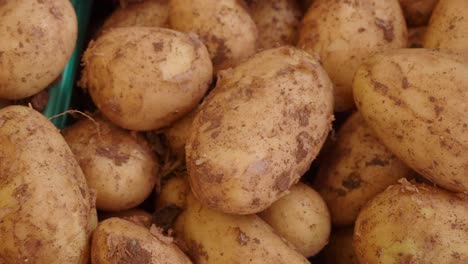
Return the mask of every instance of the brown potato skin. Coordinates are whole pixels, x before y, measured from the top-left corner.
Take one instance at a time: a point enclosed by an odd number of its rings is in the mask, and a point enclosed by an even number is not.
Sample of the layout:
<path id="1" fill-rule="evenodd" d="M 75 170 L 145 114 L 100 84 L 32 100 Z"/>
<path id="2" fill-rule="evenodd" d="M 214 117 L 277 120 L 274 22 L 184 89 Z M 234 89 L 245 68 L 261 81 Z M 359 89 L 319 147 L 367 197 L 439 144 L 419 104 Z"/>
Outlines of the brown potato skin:
<path id="1" fill-rule="evenodd" d="M 26 0 L 17 0 L 13 1 L 3 1 L 0 5 L 0 98 L 9 99 L 22 99 L 33 95 L 44 89 L 58 77 L 72 54 L 77 37 L 77 19 L 72 5 L 69 0 L 30 1 Z"/>
<path id="2" fill-rule="evenodd" d="M 323 251 L 323 256 L 324 264 L 359 264 L 355 255 L 353 245 L 353 236 L 354 228 L 352 225 L 351 227 L 339 228 L 333 229 L 330 237 L 329 242 Z"/>
<path id="3" fill-rule="evenodd" d="M 100 223 L 93 234 L 91 249 L 92 253 L 91 264 L 98 264 L 132 263 L 163 264 L 187 264 L 192 263 L 186 255 L 173 243 L 168 244 L 154 235 L 146 228 L 123 219 L 119 218 L 110 218 Z"/>
<path id="4" fill-rule="evenodd" d="M 176 30 L 184 32 L 193 32 L 197 34 L 206 46 L 210 54 L 213 64 L 215 74 L 221 70 L 236 66 L 239 63 L 255 53 L 256 49 L 257 33 L 256 25 L 250 16 L 248 8 L 244 0 L 170 0 L 170 12 L 169 19 L 170 27 Z"/>
<path id="5" fill-rule="evenodd" d="M 88 185 L 97 191 L 96 206 L 99 210 L 110 211 L 126 210 L 135 207 L 144 201 L 151 193 L 155 185 L 159 180 L 159 164 L 149 144 L 141 134 L 131 133 L 114 125 L 98 115 L 92 120 L 86 118 L 65 129 L 63 133 L 65 139 L 73 152 L 85 175 Z"/>
<path id="6" fill-rule="evenodd" d="M 160 129 L 169 125 L 190 112 L 199 102 L 206 92 L 212 80 L 212 66 L 207 49 L 195 35 L 162 28 L 142 27 L 114 28 L 106 32 L 90 44 L 83 58 L 84 68 L 80 85 L 88 90 L 95 104 L 105 116 L 118 126 L 131 130 L 143 131 Z"/>
<path id="7" fill-rule="evenodd" d="M 465 195 L 458 195 L 429 185 L 417 184 L 413 185 L 407 182 L 403 184 L 393 185 L 377 196 L 363 208 L 358 217 L 354 232 L 353 244 L 359 263 L 425 263 L 429 264 L 452 263 L 468 263 L 468 250 L 467 246 L 468 232 L 468 201 Z"/>
<path id="8" fill-rule="evenodd" d="M 403 162 L 427 179 L 444 188 L 458 192 L 468 191 L 468 136 L 468 115 L 467 94 L 464 87 L 468 87 L 468 80 L 466 76 L 468 65 L 462 58 L 441 52 L 422 49 L 401 49 L 374 56 L 361 66 L 357 72 L 354 81 L 354 96 L 359 110 L 368 124 L 383 144 Z"/>
<path id="9" fill-rule="evenodd" d="M 403 48 L 407 46 L 407 29 L 401 9 L 397 0 L 361 0 L 343 1 L 315 0 L 303 18 L 299 36 L 298 47 L 318 56 L 334 85 L 335 112 L 349 111 L 355 107 L 352 92 L 352 83 L 355 72 L 359 66 L 363 62 L 371 55 L 396 48 Z"/>
<path id="10" fill-rule="evenodd" d="M 375 135 L 362 116 L 358 111 L 352 114 L 340 129 L 333 146 L 323 155 L 314 186 L 324 199 L 327 204 L 331 214 L 331 218 L 334 225 L 344 226 L 353 224 L 360 210 L 369 200 L 389 186 L 396 183 L 401 178 L 409 177 L 412 171 L 385 147 Z"/>
<path id="11" fill-rule="evenodd" d="M 332 86 L 328 77 L 319 64 L 307 53 L 296 48 L 286 46 L 261 52 L 231 70 L 222 72 L 213 91 L 205 98 L 193 122 L 191 133 L 186 146 L 187 166 L 191 188 L 195 195 L 204 205 L 223 212 L 237 214 L 250 214 L 262 211 L 283 195 L 309 168 L 325 140 L 331 127 L 333 104 Z"/>
<path id="12" fill-rule="evenodd" d="M 137 208 L 133 208 L 128 210 L 115 212 L 99 212 L 99 221 L 103 221 L 109 218 L 116 217 L 126 220 L 138 225 L 145 227 L 149 229 L 152 225 L 153 219 L 152 215 L 146 211 L 142 209 Z"/>
<path id="13" fill-rule="evenodd" d="M 9 106 L 0 110 L 0 213 L 0 236 L 3 240 L 0 244 L 0 262 L 5 263 L 78 263 L 88 263 L 89 253 L 89 241 L 91 233 L 97 222 L 93 196 L 88 189 L 84 175 L 65 141 L 53 124 L 38 112 L 30 108 L 22 106 Z"/>
<path id="14" fill-rule="evenodd" d="M 300 22 L 303 14 L 298 2 L 295 0 L 277 0 L 273 1 L 269 0 L 250 0 L 248 3 L 251 16 L 257 27 L 258 31 L 258 35 L 257 44 L 258 50 L 264 50 L 278 47 L 286 45 L 295 45 L 297 41 Z"/>
<path id="15" fill-rule="evenodd" d="M 401 6 L 408 25 L 413 27 L 420 26 L 426 26 L 431 16 L 433 10 L 439 0 L 399 0 Z"/>

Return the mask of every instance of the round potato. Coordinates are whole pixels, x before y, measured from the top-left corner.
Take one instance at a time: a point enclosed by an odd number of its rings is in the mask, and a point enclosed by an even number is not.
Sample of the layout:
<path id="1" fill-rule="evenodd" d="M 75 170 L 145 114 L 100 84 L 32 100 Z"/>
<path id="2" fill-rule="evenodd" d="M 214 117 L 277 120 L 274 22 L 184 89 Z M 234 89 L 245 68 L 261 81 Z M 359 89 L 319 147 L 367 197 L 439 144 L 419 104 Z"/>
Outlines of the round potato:
<path id="1" fill-rule="evenodd" d="M 243 0 L 172 0 L 170 3 L 170 12 L 169 19 L 171 28 L 184 32 L 194 32 L 199 35 L 201 39 L 208 49 L 213 63 L 214 73 L 216 73 L 220 70 L 235 66 L 241 61 L 255 53 L 257 37 L 257 29 L 247 10 L 247 6 Z"/>
<path id="2" fill-rule="evenodd" d="M 180 208 L 185 208 L 186 204 L 186 198 L 189 193 L 191 193 L 190 186 L 186 174 L 177 174 L 169 179 L 168 179 L 166 183 L 162 185 L 161 190 L 159 194 L 156 198 L 156 202 L 155 207 L 157 209 L 162 209 L 169 206 L 176 206 Z"/>
<path id="3" fill-rule="evenodd" d="M 297 0 L 278 0 L 274 1 L 268 0 L 250 0 L 249 3 L 250 14 L 258 29 L 258 33 L 257 46 L 259 50 L 263 50 L 288 45 L 295 45 L 297 41 L 299 24 L 302 17 L 302 11 Z"/>
<path id="4" fill-rule="evenodd" d="M 163 133 L 169 144 L 170 149 L 174 152 L 179 160 L 185 162 L 185 146 L 188 138 L 190 134 L 190 130 L 195 116 L 195 110 L 194 110 L 188 114 L 181 119 L 174 123 L 169 127 L 163 131 Z"/>
<path id="5" fill-rule="evenodd" d="M 335 111 L 346 111 L 354 108 L 352 89 L 352 83 L 354 75 L 359 65 L 371 55 L 387 50 L 407 47 L 407 29 L 401 9 L 397 0 L 365 0 L 343 1 L 315 0 L 303 19 L 300 31 L 298 46 L 313 54 L 317 54 L 334 85 Z"/>
<path id="6" fill-rule="evenodd" d="M 358 264 L 358 262 L 354 252 L 352 241 L 353 241 L 353 235 L 354 227 L 348 227 L 344 228 L 334 229 L 331 234 L 329 242 L 323 251 L 323 259 L 325 264 Z"/>
<path id="7" fill-rule="evenodd" d="M 427 23 L 435 6 L 439 0 L 399 0 L 401 6 L 403 10 L 404 15 L 409 26 L 423 26 L 427 25 Z"/>
<path id="8" fill-rule="evenodd" d="M 462 54 L 467 60 L 468 58 L 468 1 L 464 0 L 440 0 L 433 12 L 426 33 L 424 43 L 425 48 L 446 50 Z"/>
<path id="9" fill-rule="evenodd" d="M 193 122 L 191 133 L 186 146 L 188 170 L 191 188 L 195 195 L 204 205 L 227 213 L 242 214 L 250 214 L 262 211 L 286 193 L 290 186 L 298 182 L 299 178 L 307 171 L 323 144 L 330 130 L 333 117 L 333 103 L 332 84 L 322 67 L 307 53 L 298 49 L 287 46 L 258 53 L 232 70 L 225 71 L 220 74 L 216 87 L 203 102 Z"/>
<path id="10" fill-rule="evenodd" d="M 300 253 L 306 257 L 314 256 L 328 243 L 331 227 L 330 214 L 324 201 L 316 191 L 303 183 L 299 183 L 291 187 L 288 194 L 284 196 L 274 203 L 267 209 L 258 215 L 273 228 L 275 232 L 284 238 L 294 246 Z"/>
<path id="11" fill-rule="evenodd" d="M 117 211 L 129 209 L 135 207 L 144 201 L 151 193 L 155 185 L 159 180 L 159 165 L 148 143 L 142 135 L 126 131 L 97 116 L 94 120 L 84 119 L 67 128 L 63 133 L 64 137 L 79 163 L 85 175 L 89 187 L 95 189 L 97 193 L 96 206 L 99 210 L 110 211 Z"/>
<path id="12" fill-rule="evenodd" d="M 359 263 L 421 263 L 430 264 L 453 263 L 468 263 L 468 208 L 468 201 L 465 195 L 457 195 L 431 186 L 419 184 L 413 185 L 407 182 L 402 182 L 403 184 L 393 185 L 373 199 L 360 213 L 356 222 L 354 234 L 354 248 Z"/>
<path id="13" fill-rule="evenodd" d="M 314 187 L 322 196 L 327 204 L 331 214 L 333 224 L 342 226 L 353 224 L 360 210 L 369 200 L 389 186 L 396 183 L 401 178 L 409 177 L 412 171 L 385 147 L 366 124 L 361 114 L 355 112 L 341 127 L 333 146 L 323 155 L 318 174 L 316 178 Z"/>
<path id="14" fill-rule="evenodd" d="M 424 177 L 441 186 L 453 191 L 468 191 L 468 114 L 468 94 L 465 89 L 468 85 L 468 63 L 458 57 L 440 52 L 422 49 L 402 49 L 375 56 L 360 67 L 356 74 L 354 84 L 354 94 L 357 106 L 367 123 L 373 130 L 384 145 L 402 161 Z"/>
<path id="15" fill-rule="evenodd" d="M 116 217 L 121 218 L 141 226 L 145 227 L 149 229 L 151 226 L 153 222 L 153 218 L 151 214 L 142 209 L 137 208 L 133 208 L 128 210 L 115 212 L 99 212 L 99 221 L 103 221 L 109 218 Z"/>
<path id="16" fill-rule="evenodd" d="M 0 98 L 9 99 L 20 99 L 28 97 L 44 89 L 58 77 L 72 54 L 77 36 L 77 19 L 72 5 L 69 0 L 30 1 L 26 0 L 17 0 L 13 1 L 2 1 L 0 5 Z"/>
<path id="17" fill-rule="evenodd" d="M 423 46 L 424 39 L 427 29 L 427 27 L 417 27 L 415 28 L 409 28 L 408 31 L 408 43 L 407 47 L 410 48 L 422 48 Z"/>
<path id="18" fill-rule="evenodd" d="M 95 41 L 91 42 L 83 58 L 84 67 L 81 82 L 82 87 L 87 88 L 94 102 L 104 115 L 114 123 L 124 128 L 132 130 L 154 130 L 167 126 L 188 113 L 197 105 L 207 90 L 212 80 L 212 66 L 208 52 L 205 47 L 194 35 L 161 28 L 139 27 L 125 27 L 109 30 Z"/>
<path id="19" fill-rule="evenodd" d="M 135 263 L 142 264 L 187 264 L 192 263 L 186 255 L 173 243 L 169 237 L 165 237 L 161 234 L 153 234 L 146 228 L 123 219 L 119 218 L 110 218 L 100 223 L 93 234 L 91 249 L 92 253 L 91 264 Z"/>
<path id="20" fill-rule="evenodd" d="M 9 106 L 0 110 L 0 235 L 2 241 L 0 245 L 0 263 L 50 263 L 54 264 L 71 263 L 88 263 L 89 253 L 88 247 L 90 235 L 97 222 L 93 196 L 88 189 L 84 175 L 65 141 L 53 124 L 38 112 L 30 108 L 21 106 Z"/>

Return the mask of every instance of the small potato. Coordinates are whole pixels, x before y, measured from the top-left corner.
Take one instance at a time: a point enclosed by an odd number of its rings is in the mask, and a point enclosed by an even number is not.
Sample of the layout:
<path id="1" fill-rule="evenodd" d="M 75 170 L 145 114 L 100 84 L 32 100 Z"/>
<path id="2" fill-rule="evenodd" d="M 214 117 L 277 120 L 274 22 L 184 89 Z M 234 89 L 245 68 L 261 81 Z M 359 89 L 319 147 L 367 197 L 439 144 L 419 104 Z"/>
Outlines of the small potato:
<path id="1" fill-rule="evenodd" d="M 104 115 L 114 123 L 124 128 L 132 130 L 154 130 L 167 126 L 190 112 L 199 102 L 207 90 L 212 80 L 212 67 L 208 52 L 205 47 L 194 35 L 161 28 L 139 27 L 126 27 L 109 30 L 95 41 L 91 42 L 83 58 L 84 66 L 81 86 L 87 88 L 94 102 Z"/>
<path id="2" fill-rule="evenodd" d="M 212 60 L 215 74 L 220 70 L 235 66 L 243 60 L 255 53 L 257 37 L 257 29 L 255 24 L 250 15 L 244 0 L 170 0 L 170 12 L 169 19 L 171 28 L 184 32 L 192 32 L 196 33 L 207 47 Z"/>
<path id="3" fill-rule="evenodd" d="M 191 192 L 189 183 L 186 174 L 177 174 L 169 179 L 166 183 L 162 185 L 161 190 L 159 194 L 156 199 L 155 209 L 161 209 L 168 206 L 176 206 L 180 208 L 185 208 L 186 204 L 187 195 Z"/>
<path id="4" fill-rule="evenodd" d="M 404 15 L 409 26 L 425 26 L 429 20 L 432 12 L 434 8 L 439 0 L 399 0 L 401 6 L 403 10 Z"/>
<path id="5" fill-rule="evenodd" d="M 422 48 L 423 46 L 424 39 L 427 29 L 427 27 L 417 27 L 415 28 L 409 28 L 408 31 L 408 43 L 407 47 L 410 48 Z"/>
<path id="6" fill-rule="evenodd" d="M 129 210 L 114 212 L 99 212 L 99 221 L 103 221 L 109 218 L 116 217 L 124 219 L 138 225 L 145 227 L 149 229 L 151 226 L 153 222 L 152 215 L 144 210 L 142 209 L 134 208 Z"/>
<path id="7" fill-rule="evenodd" d="M 459 53 L 468 59 L 468 1 L 464 0 L 440 0 L 435 9 L 431 17 L 424 40 L 424 48 L 445 50 Z"/>
<path id="8" fill-rule="evenodd" d="M 185 161 L 185 146 L 188 138 L 190 134 L 190 130 L 195 116 L 195 110 L 194 110 L 179 120 L 174 123 L 169 127 L 163 131 L 163 133 L 169 144 L 171 150 L 175 153 L 179 160 Z"/>
<path id="9" fill-rule="evenodd" d="M 159 180 L 159 165 L 148 143 L 142 135 L 126 131 L 97 116 L 94 121 L 83 119 L 65 130 L 63 135 L 79 163 L 85 175 L 89 187 L 97 191 L 96 207 L 100 210 L 109 211 L 117 211 L 129 209 L 135 207 L 144 201 L 151 193 L 155 185 Z"/>
<path id="10" fill-rule="evenodd" d="M 320 65 L 307 53 L 296 48 L 286 46 L 261 52 L 231 70 L 220 73 L 216 87 L 203 102 L 193 122 L 191 133 L 186 146 L 187 157 L 186 161 L 192 191 L 203 204 L 214 209 L 233 214 L 250 214 L 262 211 L 285 194 L 290 187 L 307 171 L 323 144 L 331 127 L 333 104 L 332 86 L 328 77 Z"/>
<path id="11" fill-rule="evenodd" d="M 88 189 L 84 175 L 65 141 L 53 124 L 38 112 L 30 108 L 21 106 L 10 106 L 0 109 L 0 236 L 2 240 L 0 244 L 0 263 L 48 263 L 52 264 L 73 263 L 88 264 L 89 252 L 89 239 L 97 221 L 93 195 Z"/>
<path id="12" fill-rule="evenodd" d="M 354 108 L 352 89 L 352 83 L 354 75 L 359 65 L 372 55 L 387 50 L 407 47 L 407 29 L 401 9 L 397 0 L 365 0 L 343 1 L 315 0 L 303 19 L 299 38 L 298 47 L 304 49 L 312 54 L 318 54 L 323 65 L 334 85 L 335 111 L 346 111 Z"/>
<path id="13" fill-rule="evenodd" d="M 43 1 L 14 0 L 10 1 L 0 1 L 0 98 L 9 99 L 20 99 L 28 97 L 44 89 L 58 77 L 69 59 L 74 49 L 77 36 L 77 19 L 72 5 L 69 0 L 51 0 Z"/>
<path id="14" fill-rule="evenodd" d="M 288 45 L 295 45 L 297 41 L 299 24 L 302 17 L 302 11 L 297 0 L 277 0 L 273 1 L 269 0 L 250 0 L 249 3 L 250 14 L 258 29 L 258 35 L 257 46 L 259 50 L 263 50 Z"/>
<path id="15" fill-rule="evenodd" d="M 289 193 L 274 203 L 267 209 L 258 215 L 273 228 L 275 232 L 284 238 L 294 246 L 300 253 L 306 257 L 310 257 L 316 255 L 328 243 L 331 227 L 330 214 L 324 201 L 316 191 L 310 187 L 302 183 L 298 183 L 290 188 Z"/>
<path id="16" fill-rule="evenodd" d="M 319 170 L 314 187 L 322 196 L 327 204 L 331 214 L 333 224 L 342 226 L 353 224 L 360 210 L 369 200 L 389 186 L 396 183 L 401 178 L 409 177 L 412 171 L 385 147 L 366 124 L 361 114 L 356 112 L 343 124 L 338 134 L 334 145 L 323 155 Z"/>
<path id="17" fill-rule="evenodd" d="M 266 263 L 285 264 L 310 263 L 301 254 L 290 247 L 284 240 L 274 233 L 272 229 L 262 219 L 255 215 L 244 215 L 244 216 L 225 214 L 205 207 L 190 194 L 187 198 L 187 206 L 185 211 L 178 217 L 174 228 L 176 232 L 176 237 L 182 241 L 186 248 L 188 256 L 189 254 L 195 263 L 200 264 L 239 263 L 260 264 Z"/>
<path id="18" fill-rule="evenodd" d="M 360 213 L 356 222 L 353 242 L 356 255 L 360 263 L 419 263 L 430 264 L 453 263 L 468 263 L 468 198 L 464 195 L 457 195 L 435 187 L 420 184 L 414 185 L 407 182 L 401 184 L 393 185 L 373 199 Z"/>
<path id="19" fill-rule="evenodd" d="M 359 110 L 367 123 L 386 147 L 406 164 L 427 179 L 447 189 L 454 191 L 468 191 L 468 114 L 468 95 L 466 91 L 468 86 L 468 63 L 459 57 L 436 51 L 421 49 L 401 49 L 374 56 L 359 68 L 354 79 L 354 96 Z"/>
<path id="20" fill-rule="evenodd" d="M 109 218 L 99 224 L 93 234 L 91 249 L 92 253 L 91 263 L 94 264 L 136 263 L 141 264 L 187 264 L 192 263 L 186 255 L 167 237 L 162 240 L 157 235 L 153 234 L 146 228 L 123 219 L 117 218 Z"/>

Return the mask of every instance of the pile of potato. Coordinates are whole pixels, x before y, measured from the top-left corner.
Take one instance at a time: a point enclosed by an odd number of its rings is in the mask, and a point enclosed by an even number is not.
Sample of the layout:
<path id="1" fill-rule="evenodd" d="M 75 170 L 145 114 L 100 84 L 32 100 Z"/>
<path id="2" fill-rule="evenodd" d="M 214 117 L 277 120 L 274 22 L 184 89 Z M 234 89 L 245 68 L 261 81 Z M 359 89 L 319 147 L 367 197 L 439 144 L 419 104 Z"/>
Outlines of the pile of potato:
<path id="1" fill-rule="evenodd" d="M 0 1 L 0 238 L 0 263 L 311 263 L 468 263 L 468 0 L 351 0 L 347 1 L 245 0 L 164 0 L 122 1 L 94 36 L 82 58 L 83 67 L 79 84 L 89 95 L 98 111 L 86 114 L 61 132 L 47 119 L 31 107 L 12 105 L 7 100 L 26 98 L 45 89 L 59 75 L 74 48 L 77 28 L 75 14 L 68 0 L 8 1 Z"/>

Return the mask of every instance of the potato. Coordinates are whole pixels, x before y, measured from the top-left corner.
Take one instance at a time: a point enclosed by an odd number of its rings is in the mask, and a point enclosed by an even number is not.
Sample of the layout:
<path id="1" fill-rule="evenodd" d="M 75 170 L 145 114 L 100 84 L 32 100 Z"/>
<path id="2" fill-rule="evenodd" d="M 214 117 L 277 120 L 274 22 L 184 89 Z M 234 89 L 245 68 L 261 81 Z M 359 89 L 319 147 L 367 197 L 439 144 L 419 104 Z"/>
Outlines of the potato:
<path id="1" fill-rule="evenodd" d="M 326 205 L 324 201 L 316 191 L 310 187 L 302 183 L 298 183 L 290 188 L 290 193 L 284 196 L 274 203 L 267 209 L 258 215 L 273 228 L 275 232 L 294 245 L 300 253 L 306 257 L 314 256 L 327 244 L 331 228 L 330 215 Z"/>
<path id="2" fill-rule="evenodd" d="M 278 0 L 274 1 L 268 0 L 250 0 L 249 3 L 250 14 L 257 27 L 258 31 L 257 48 L 263 50 L 288 45 L 295 45 L 297 41 L 299 24 L 302 17 L 302 11 L 297 0 Z"/>
<path id="3" fill-rule="evenodd" d="M 404 15 L 409 26 L 423 26 L 427 25 L 427 23 L 435 6 L 439 0 L 399 0 L 401 6 L 403 10 Z"/>
<path id="4" fill-rule="evenodd" d="M 353 239 L 353 232 L 354 227 L 347 227 L 343 228 L 335 229 L 332 231 L 328 245 L 324 248 L 323 252 L 324 264 L 358 264 L 354 251 L 352 243 Z"/>
<path id="5" fill-rule="evenodd" d="M 151 214 L 142 209 L 137 208 L 133 208 L 128 210 L 115 212 L 99 212 L 99 221 L 103 221 L 109 218 L 116 217 L 126 220 L 138 225 L 145 227 L 149 229 L 151 226 L 153 222 L 153 218 Z"/>
<path id="6" fill-rule="evenodd" d="M 117 211 L 129 209 L 135 207 L 144 201 L 151 193 L 155 185 L 159 180 L 159 164 L 147 141 L 139 134 L 133 134 L 118 127 L 96 115 L 95 120 L 83 119 L 65 130 L 63 135 L 79 163 L 85 175 L 88 185 L 97 191 L 96 207 L 100 210 L 109 211 Z"/>
<path id="7" fill-rule="evenodd" d="M 446 50 L 459 53 L 466 57 L 464 58 L 468 60 L 468 1 L 464 0 L 440 0 L 433 12 L 431 19 L 427 28 L 427 32 L 425 37 L 424 44 L 425 48 Z"/>
<path id="8" fill-rule="evenodd" d="M 189 193 L 191 193 L 190 186 L 186 174 L 177 174 L 169 179 L 168 179 L 166 183 L 162 185 L 161 190 L 159 194 L 156 199 L 155 209 L 161 209 L 168 206 L 176 206 L 180 208 L 186 208 L 186 198 Z"/>
<path id="9" fill-rule="evenodd" d="M 192 263 L 178 247 L 167 238 L 162 240 L 157 236 L 153 234 L 146 228 L 123 219 L 117 218 L 109 218 L 99 224 L 93 234 L 92 243 L 92 259 L 91 263 L 96 264 L 132 263 L 151 264 L 184 264 Z"/>
<path id="10" fill-rule="evenodd" d="M 114 123 L 124 128 L 132 130 L 154 130 L 167 126 L 188 113 L 197 105 L 207 90 L 212 78 L 212 65 L 206 48 L 194 35 L 186 34 L 163 28 L 137 27 L 126 27 L 109 30 L 95 41 L 91 42 L 83 58 L 84 68 L 80 86 L 87 88 L 94 102 L 104 115 Z"/>
<path id="11" fill-rule="evenodd" d="M 389 186 L 396 183 L 400 178 L 409 177 L 412 171 L 387 149 L 374 134 L 365 122 L 361 114 L 355 112 L 341 127 L 333 146 L 327 151 L 323 155 L 318 174 L 315 179 L 315 188 L 322 196 L 326 202 L 330 211 L 333 224 L 342 226 L 353 224 L 360 210 L 369 200 Z"/>
<path id="12" fill-rule="evenodd" d="M 402 182 L 405 184 L 394 185 L 374 198 L 360 213 L 356 222 L 354 234 L 354 248 L 359 263 L 421 263 L 430 264 L 453 263 L 468 263 L 468 217 L 468 201 L 466 196 L 453 194 L 435 187 L 420 184 L 414 185 Z"/>
<path id="13" fill-rule="evenodd" d="M 0 8 L 0 98 L 9 99 L 20 99 L 28 97 L 44 89 L 58 77 L 72 54 L 77 36 L 77 19 L 73 8 L 69 0 L 28 1 L 24 0 L 17 0 L 13 1 L 1 1 Z"/>
<path id="14" fill-rule="evenodd" d="M 190 134 L 190 131 L 195 114 L 195 110 L 194 110 L 188 114 L 181 119 L 174 123 L 169 127 L 163 131 L 163 133 L 169 144 L 170 149 L 175 153 L 179 160 L 185 161 L 185 146 L 188 138 Z"/>
<path id="15" fill-rule="evenodd" d="M 455 191 L 468 191 L 468 183 L 468 131 L 468 94 L 466 90 L 468 83 L 466 76 L 468 69 L 468 63 L 460 58 L 440 52 L 421 49 L 402 49 L 375 56 L 360 67 L 356 74 L 354 81 L 354 94 L 357 106 L 368 124 L 374 131 L 384 145 L 401 160 L 410 167 L 426 178 L 443 187 Z"/>
<path id="16" fill-rule="evenodd" d="M 111 28 L 122 27 L 132 27 L 136 26 L 149 27 L 167 27 L 169 12 L 169 0 L 146 0 L 139 2 L 131 3 L 130 5 L 116 9 L 105 21 L 101 29 L 102 32 Z"/>
<path id="17" fill-rule="evenodd" d="M 426 31 L 427 31 L 427 27 L 418 27 L 414 28 L 409 28 L 408 31 L 408 43 L 407 47 L 410 48 L 422 48 Z"/>
<path id="18" fill-rule="evenodd" d="M 220 70 L 235 66 L 240 62 L 255 53 L 257 36 L 257 29 L 254 22 L 249 15 L 246 5 L 243 0 L 170 0 L 170 8 L 169 21 L 171 28 L 184 32 L 194 32 L 199 35 L 201 39 L 208 49 L 213 63 L 214 73 L 216 73 Z"/>
<path id="19" fill-rule="evenodd" d="M 216 86 L 202 104 L 193 122 L 191 133 L 186 145 L 188 173 L 192 190 L 197 198 L 206 206 L 228 213 L 241 214 L 250 214 L 262 211 L 285 194 L 289 187 L 296 183 L 307 170 L 323 144 L 331 127 L 333 104 L 332 85 L 324 70 L 312 57 L 305 52 L 292 47 L 281 47 L 260 52 L 235 68 L 221 73 Z"/>
<path id="20" fill-rule="evenodd" d="M 215 264 L 222 263 L 248 263 L 252 264 L 257 263 L 293 264 L 298 263 L 310 263 L 302 255 L 289 246 L 286 242 L 276 235 L 268 225 L 256 215 L 247 215 L 243 216 L 226 214 L 212 210 L 206 207 L 202 206 L 200 202 L 195 199 L 193 195 L 189 194 L 187 198 L 187 208 L 178 218 L 175 225 L 176 238 L 181 239 L 187 248 L 189 254 L 195 263 L 200 264 L 211 263 Z"/>
<path id="21" fill-rule="evenodd" d="M 359 65 L 371 55 L 388 50 L 406 47 L 407 43 L 407 31 L 403 15 L 397 0 L 365 0 L 343 1 L 315 0 L 303 19 L 300 31 L 298 46 L 313 54 L 317 53 L 323 65 L 334 85 L 335 111 L 346 111 L 354 108 L 354 104 L 352 92 L 352 83 L 354 75 Z"/>
<path id="22" fill-rule="evenodd" d="M 97 221 L 93 197 L 88 188 L 82 172 L 66 143 L 52 123 L 39 113 L 30 108 L 22 106 L 9 106 L 0 110 L 0 236 L 2 240 L 0 244 L 0 263 L 87 263 L 89 255 L 88 241 Z"/>

